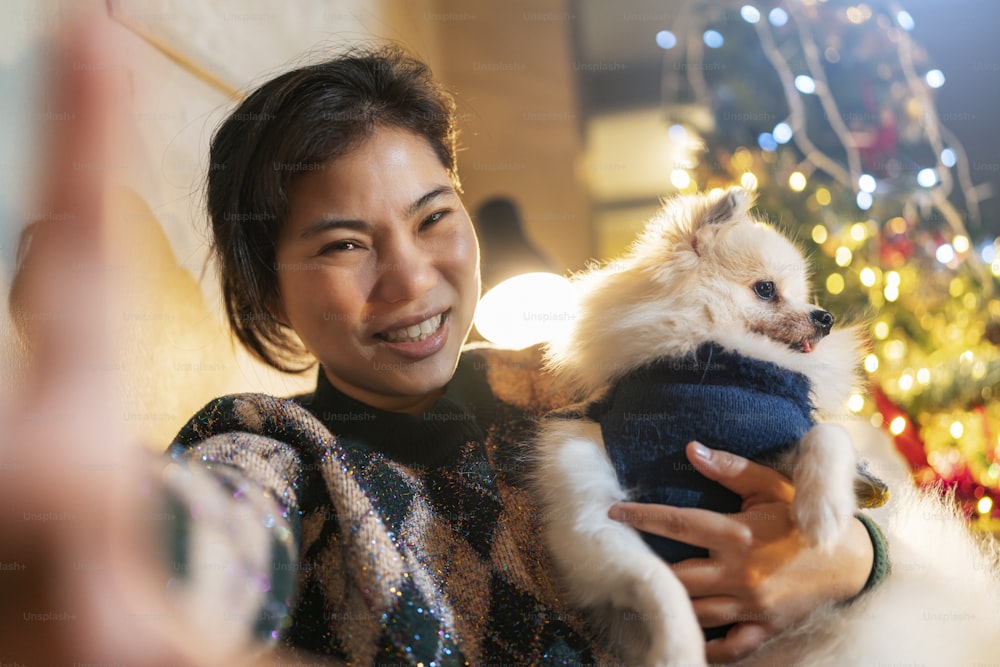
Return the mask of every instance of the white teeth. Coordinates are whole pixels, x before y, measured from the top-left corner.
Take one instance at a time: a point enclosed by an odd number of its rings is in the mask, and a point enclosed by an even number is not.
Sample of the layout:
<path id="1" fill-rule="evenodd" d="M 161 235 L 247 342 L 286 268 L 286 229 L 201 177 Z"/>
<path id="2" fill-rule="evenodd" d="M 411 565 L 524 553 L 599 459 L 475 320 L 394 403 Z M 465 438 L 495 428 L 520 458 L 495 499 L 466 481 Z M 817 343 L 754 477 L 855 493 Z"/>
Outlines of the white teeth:
<path id="1" fill-rule="evenodd" d="M 435 332 L 440 328 L 443 317 L 441 313 L 416 324 L 383 334 L 383 337 L 390 342 L 419 342 Z"/>

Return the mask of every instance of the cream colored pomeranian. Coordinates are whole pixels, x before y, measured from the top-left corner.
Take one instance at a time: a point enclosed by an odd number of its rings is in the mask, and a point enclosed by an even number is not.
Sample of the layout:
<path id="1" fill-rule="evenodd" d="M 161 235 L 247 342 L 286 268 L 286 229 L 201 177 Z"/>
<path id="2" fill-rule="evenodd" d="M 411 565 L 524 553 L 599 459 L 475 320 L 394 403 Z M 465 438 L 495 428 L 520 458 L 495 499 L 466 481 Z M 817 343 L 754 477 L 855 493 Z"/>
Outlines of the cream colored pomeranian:
<path id="1" fill-rule="evenodd" d="M 547 362 L 557 381 L 574 391 L 583 402 L 543 421 L 537 445 L 536 492 L 543 507 L 547 545 L 573 602 L 592 610 L 597 625 L 631 653 L 623 658 L 645 665 L 704 665 L 704 638 L 685 590 L 665 563 L 706 553 L 699 549 L 637 531 L 608 517 L 609 506 L 623 500 L 701 507 L 726 512 L 740 511 L 740 497 L 695 472 L 683 452 L 691 439 L 776 466 L 795 481 L 793 515 L 800 531 L 814 546 L 832 546 L 856 510 L 854 488 L 858 460 L 847 432 L 835 423 L 815 423 L 816 417 L 840 414 L 857 383 L 861 349 L 857 330 L 833 327 L 834 317 L 811 301 L 806 261 L 789 239 L 750 216 L 751 196 L 734 188 L 718 195 L 681 196 L 667 202 L 624 257 L 577 277 L 581 309 L 567 338 L 548 345 Z"/>

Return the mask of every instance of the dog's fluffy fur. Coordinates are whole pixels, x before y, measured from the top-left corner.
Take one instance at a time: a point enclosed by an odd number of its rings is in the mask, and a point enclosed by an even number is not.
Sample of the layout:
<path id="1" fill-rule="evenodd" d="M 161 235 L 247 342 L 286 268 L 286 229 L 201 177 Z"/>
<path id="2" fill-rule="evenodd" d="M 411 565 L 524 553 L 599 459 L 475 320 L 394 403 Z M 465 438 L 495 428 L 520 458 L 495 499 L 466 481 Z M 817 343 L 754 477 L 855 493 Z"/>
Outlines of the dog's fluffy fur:
<path id="1" fill-rule="evenodd" d="M 816 307 L 811 305 L 806 262 L 794 245 L 774 229 L 750 217 L 751 197 L 738 188 L 713 197 L 702 195 L 674 198 L 651 222 L 625 257 L 579 276 L 580 312 L 567 338 L 552 343 L 546 352 L 549 367 L 557 379 L 586 402 L 598 399 L 624 374 L 659 359 L 689 355 L 705 342 L 803 374 L 811 381 L 813 402 L 819 415 L 839 414 L 855 384 L 860 347 L 857 331 L 843 327 L 825 336 L 816 326 Z M 685 591 L 666 564 L 653 553 L 636 531 L 607 517 L 609 506 L 627 498 L 603 447 L 600 425 L 585 418 L 550 418 L 543 423 L 536 447 L 535 491 L 544 509 L 546 541 L 572 601 L 592 611 L 595 624 L 628 662 L 649 665 L 696 665 L 705 663 L 703 638 Z M 796 494 L 792 512 L 802 533 L 815 544 L 832 546 L 855 509 L 852 485 L 857 459 L 847 432 L 839 425 L 820 423 L 808 432 L 792 456 Z M 765 655 L 800 659 L 818 645 L 801 632 L 785 643 L 773 642 Z M 843 638 L 824 633 L 830 653 L 823 664 L 849 664 L 840 660 Z M 872 597 L 838 614 L 845 619 L 864 613 L 855 611 L 881 598 Z M 757 285 L 772 282 L 777 296 L 763 299 Z"/>
<path id="2" fill-rule="evenodd" d="M 958 515 L 955 503 L 935 490 L 918 490 L 911 481 L 908 469 L 884 432 L 860 421 L 844 422 L 860 454 L 894 491 L 884 507 L 869 511 L 887 537 L 892 570 L 887 580 L 849 605 L 835 605 L 817 611 L 801 625 L 766 644 L 737 667 L 769 667 L 775 665 L 808 665 L 812 667 L 853 667 L 857 665 L 919 665 L 936 666 L 996 664 L 1000 649 L 1000 550 L 996 539 L 970 533 L 966 520 Z"/>

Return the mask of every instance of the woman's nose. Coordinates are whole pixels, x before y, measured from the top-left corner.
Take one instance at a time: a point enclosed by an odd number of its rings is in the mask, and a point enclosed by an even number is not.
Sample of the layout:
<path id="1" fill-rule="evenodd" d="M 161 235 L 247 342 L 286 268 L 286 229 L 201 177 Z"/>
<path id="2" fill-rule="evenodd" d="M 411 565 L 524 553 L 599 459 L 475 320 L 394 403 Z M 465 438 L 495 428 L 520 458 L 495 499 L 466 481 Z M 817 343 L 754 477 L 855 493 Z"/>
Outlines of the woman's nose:
<path id="1" fill-rule="evenodd" d="M 377 293 L 384 301 L 392 303 L 417 299 L 427 293 L 436 283 L 433 256 L 415 240 L 406 239 L 394 242 L 378 255 L 376 269 L 378 276 Z"/>

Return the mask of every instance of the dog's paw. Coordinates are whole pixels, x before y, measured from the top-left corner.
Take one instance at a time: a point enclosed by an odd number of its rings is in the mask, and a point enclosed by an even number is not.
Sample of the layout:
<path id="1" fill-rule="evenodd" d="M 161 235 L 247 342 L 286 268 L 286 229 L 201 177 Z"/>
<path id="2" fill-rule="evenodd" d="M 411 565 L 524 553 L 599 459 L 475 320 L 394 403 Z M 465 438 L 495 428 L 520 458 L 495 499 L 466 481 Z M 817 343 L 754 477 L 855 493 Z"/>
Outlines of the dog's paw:
<path id="1" fill-rule="evenodd" d="M 700 630 L 695 636 L 682 637 L 673 637 L 673 641 L 667 642 L 659 647 L 655 641 L 643 664 L 649 667 L 707 667 L 704 643 Z"/>
<path id="2" fill-rule="evenodd" d="M 630 664 L 636 663 L 649 667 L 702 667 L 706 666 L 705 642 L 697 618 L 686 591 L 674 574 L 660 559 L 653 554 L 655 564 L 641 577 L 635 579 L 621 589 L 626 592 L 630 610 L 621 618 L 646 641 L 631 643 Z"/>
<path id="3" fill-rule="evenodd" d="M 642 664 L 652 667 L 701 667 L 707 665 L 703 635 L 690 603 L 685 599 L 668 601 L 660 607 L 649 621 L 650 635 L 649 649 Z"/>
<path id="4" fill-rule="evenodd" d="M 817 487 L 797 488 L 792 507 L 793 517 L 800 532 L 810 546 L 818 548 L 826 552 L 832 551 L 853 515 L 855 506 L 854 499 L 851 489 L 837 489 Z"/>
<path id="5" fill-rule="evenodd" d="M 856 506 L 853 484 L 857 458 L 847 433 L 840 425 L 820 423 L 815 426 L 802 438 L 794 465 L 793 479 L 795 490 L 792 513 L 800 532 L 809 544 L 829 552 L 835 545 L 854 513 Z"/>

